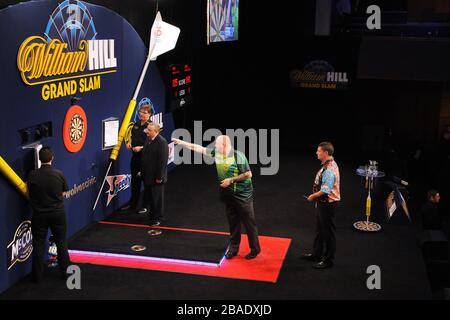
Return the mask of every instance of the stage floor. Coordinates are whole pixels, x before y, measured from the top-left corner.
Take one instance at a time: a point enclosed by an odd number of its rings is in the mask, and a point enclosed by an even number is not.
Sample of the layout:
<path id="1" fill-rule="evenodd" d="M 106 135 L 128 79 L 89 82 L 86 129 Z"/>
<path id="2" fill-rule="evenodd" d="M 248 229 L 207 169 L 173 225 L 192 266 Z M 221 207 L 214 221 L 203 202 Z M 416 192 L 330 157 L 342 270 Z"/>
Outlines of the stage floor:
<path id="1" fill-rule="evenodd" d="M 219 264 L 226 250 L 228 243 L 228 236 L 223 233 L 217 233 L 197 232 L 180 228 L 156 227 L 140 224 L 131 224 L 108 222 L 100 222 L 85 230 L 69 242 L 69 250 L 142 256 L 143 257 L 150 257 L 165 258 L 177 260 L 196 261 L 215 264 Z M 131 248 L 136 245 L 144 246 L 145 250 L 136 252 Z M 161 231 L 161 235 L 148 235 L 149 230 Z"/>
<path id="2" fill-rule="evenodd" d="M 154 227 L 146 225 L 109 221 L 102 221 L 83 231 L 70 242 L 69 249 L 72 263 L 81 264 L 93 264 L 107 266 L 193 274 L 205 276 L 230 278 L 269 282 L 276 283 L 291 241 L 290 239 L 275 237 L 259 236 L 260 243 L 263 250 L 254 260 L 247 260 L 243 257 L 250 251 L 246 234 L 242 235 L 240 250 L 237 256 L 229 260 L 224 259 L 223 255 L 228 245 L 229 234 L 225 232 L 158 226 Z M 130 248 L 135 245 L 145 246 L 144 250 L 137 252 Z M 157 236 L 148 235 L 149 230 L 162 232 Z"/>
<path id="3" fill-rule="evenodd" d="M 418 230 L 415 224 L 415 210 L 411 208 L 413 224 L 395 225 L 374 219 L 384 227 L 381 232 L 370 234 L 354 231 L 353 223 L 364 218 L 364 198 L 361 188 L 361 180 L 354 174 L 355 164 L 338 157 L 342 180 L 342 202 L 336 217 L 337 252 L 334 268 L 316 271 L 310 262 L 301 259 L 301 254 L 311 250 L 315 234 L 316 220 L 314 208 L 300 197 L 309 188 L 317 167 L 317 160 L 313 154 L 308 156 L 284 155 L 280 160 L 280 172 L 275 176 L 260 176 L 254 167 L 255 212 L 260 238 L 291 239 L 278 273 L 273 273 L 270 279 L 254 281 L 244 280 L 242 268 L 235 271 L 233 277 L 207 275 L 201 273 L 156 269 L 94 264 L 88 261 L 79 264 L 82 271 L 82 290 L 68 290 L 65 283 L 60 280 L 55 269 L 47 270 L 46 282 L 39 286 L 33 286 L 27 277 L 0 295 L 0 299 L 204 299 L 290 300 L 295 299 L 342 299 L 355 300 L 402 299 L 430 299 L 432 295 L 422 254 L 418 245 Z M 226 233 L 228 227 L 224 206 L 218 199 L 215 167 L 207 166 L 193 166 L 182 166 L 171 172 L 165 195 L 166 203 L 164 226 Z M 249 262 L 242 258 L 247 253 L 246 240 L 242 239 L 241 251 L 236 259 L 230 260 L 230 264 L 237 265 L 243 263 L 256 269 L 247 271 L 247 275 L 257 274 L 254 270 L 266 269 L 268 257 L 279 254 L 278 247 L 268 247 L 266 242 L 262 247 L 264 254 Z M 147 216 L 122 212 L 117 212 L 107 218 L 108 222 L 144 225 L 149 222 Z M 374 265 L 381 268 L 381 290 L 368 290 L 367 285 L 368 275 L 367 268 Z M 207 235 L 200 236 L 217 242 L 217 247 L 211 243 L 210 250 L 214 258 L 223 254 L 226 247 L 226 237 Z M 147 239 L 146 229 L 142 227 L 129 227 L 136 236 L 123 244 L 124 252 L 137 240 Z M 163 234 L 170 235 L 168 231 L 163 230 Z"/>

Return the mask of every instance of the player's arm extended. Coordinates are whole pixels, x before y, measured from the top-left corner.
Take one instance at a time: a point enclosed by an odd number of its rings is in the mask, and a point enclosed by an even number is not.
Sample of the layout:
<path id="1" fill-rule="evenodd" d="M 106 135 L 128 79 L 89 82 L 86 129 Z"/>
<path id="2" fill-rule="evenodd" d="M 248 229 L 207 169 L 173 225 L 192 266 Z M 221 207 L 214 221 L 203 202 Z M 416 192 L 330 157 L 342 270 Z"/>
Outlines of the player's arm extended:
<path id="1" fill-rule="evenodd" d="M 208 150 L 204 147 L 200 145 L 191 143 L 185 141 L 179 140 L 181 139 L 172 138 L 172 141 L 177 145 L 182 145 L 182 146 L 194 151 L 195 152 L 201 153 L 206 155 L 207 151 Z"/>

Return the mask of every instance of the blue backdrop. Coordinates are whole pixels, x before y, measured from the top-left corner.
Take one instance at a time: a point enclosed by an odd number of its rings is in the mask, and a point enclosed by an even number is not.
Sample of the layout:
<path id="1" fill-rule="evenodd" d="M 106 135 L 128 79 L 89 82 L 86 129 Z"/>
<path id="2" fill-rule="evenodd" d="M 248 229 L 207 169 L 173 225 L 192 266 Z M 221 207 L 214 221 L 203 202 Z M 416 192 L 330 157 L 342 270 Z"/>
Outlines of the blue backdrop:
<path id="1" fill-rule="evenodd" d="M 69 237 L 91 222 L 102 219 L 127 201 L 130 195 L 130 188 L 118 192 L 107 207 L 108 184 L 104 187 L 102 196 L 95 212 L 91 210 L 107 166 L 110 150 L 102 150 L 102 120 L 111 117 L 123 118 L 128 103 L 132 96 L 146 57 L 147 49 L 133 27 L 119 15 L 103 7 L 71 0 L 60 3 L 56 1 L 33 1 L 12 6 L 0 11 L 0 32 L 3 38 L 0 53 L 1 133 L 0 154 L 21 178 L 26 180 L 26 175 L 34 166 L 34 150 L 22 148 L 19 130 L 51 120 L 53 127 L 53 136 L 42 139 L 41 144 L 53 146 L 55 153 L 54 166 L 64 172 L 70 187 L 84 186 L 65 200 Z M 46 40 L 59 38 L 62 43 L 67 42 L 76 50 L 81 40 L 114 40 L 114 56 L 117 60 L 117 67 L 82 71 L 60 75 L 48 76 L 42 75 L 28 81 L 40 84 L 28 85 L 22 80 L 17 61 L 20 46 L 29 36 L 39 36 Z M 0 257 L 0 293 L 31 270 L 31 258 L 11 264 L 13 239 L 27 241 L 26 236 L 15 239 L 16 230 L 21 223 L 31 218 L 31 210 L 26 200 L 2 175 L 0 179 L 0 250 L 4 250 Z M 63 94 L 46 100 L 44 85 L 52 83 L 56 85 L 76 80 L 77 89 L 74 95 L 83 99 L 78 103 L 86 113 L 88 129 L 84 146 L 78 153 L 68 152 L 63 141 L 63 122 L 70 105 L 71 94 Z M 148 97 L 152 102 L 155 112 L 163 122 L 163 135 L 169 141 L 174 126 L 171 114 L 165 114 L 165 87 L 156 66 L 152 61 L 136 102 Z M 110 175 L 129 175 L 130 152 L 122 146 L 119 158 L 114 164 Z M 81 79 L 90 79 L 90 74 L 111 71 L 100 75 L 100 86 L 88 92 L 80 92 Z M 16 240 L 15 247 L 20 254 L 26 252 Z M 117 192 L 127 184 L 122 182 L 114 187 Z"/>

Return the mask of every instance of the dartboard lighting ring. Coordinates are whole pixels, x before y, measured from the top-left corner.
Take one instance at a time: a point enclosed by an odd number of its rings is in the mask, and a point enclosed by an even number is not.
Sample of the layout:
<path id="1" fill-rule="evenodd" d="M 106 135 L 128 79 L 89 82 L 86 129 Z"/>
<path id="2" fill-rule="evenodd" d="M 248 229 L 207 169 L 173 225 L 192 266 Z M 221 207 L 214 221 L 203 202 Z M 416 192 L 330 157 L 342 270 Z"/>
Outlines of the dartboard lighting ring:
<path id="1" fill-rule="evenodd" d="M 86 115 L 84 111 L 81 107 L 77 105 L 72 105 L 69 109 L 65 117 L 63 128 L 63 136 L 64 144 L 66 148 L 69 152 L 75 153 L 81 150 L 85 142 L 87 134 L 87 119 Z"/>

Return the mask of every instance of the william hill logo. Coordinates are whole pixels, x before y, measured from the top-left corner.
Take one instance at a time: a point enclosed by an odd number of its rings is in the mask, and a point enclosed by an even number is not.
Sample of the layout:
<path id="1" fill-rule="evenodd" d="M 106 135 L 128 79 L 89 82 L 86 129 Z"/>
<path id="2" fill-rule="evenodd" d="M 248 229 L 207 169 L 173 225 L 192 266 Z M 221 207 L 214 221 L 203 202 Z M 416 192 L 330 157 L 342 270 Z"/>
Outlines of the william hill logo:
<path id="1" fill-rule="evenodd" d="M 322 60 L 314 60 L 306 65 L 302 70 L 291 70 L 290 77 L 291 87 L 300 88 L 333 89 L 331 90 L 342 89 L 347 89 L 349 80 L 348 79 L 347 72 L 336 72 L 333 66 L 327 62 Z"/>
<path id="2" fill-rule="evenodd" d="M 31 86 L 42 85 L 42 100 L 48 100 L 101 89 L 101 75 L 116 72 L 117 62 L 115 55 L 115 44 L 114 39 L 96 39 L 97 34 L 93 20 L 86 6 L 80 1 L 71 0 L 64 2 L 57 7 L 49 19 L 44 36 L 31 36 L 24 40 L 18 51 L 17 64 L 21 77 L 24 83 Z"/>

